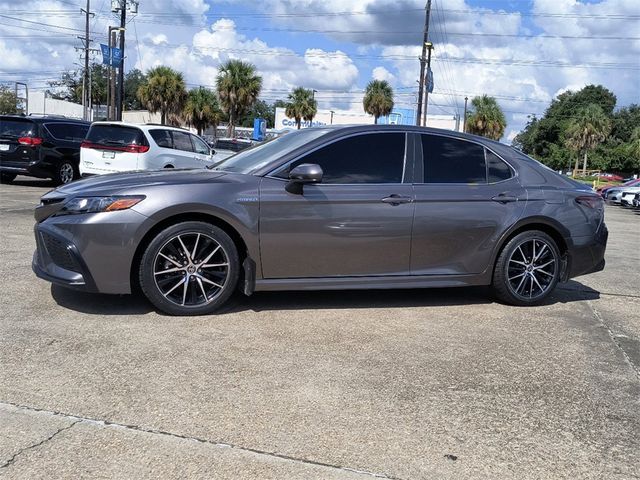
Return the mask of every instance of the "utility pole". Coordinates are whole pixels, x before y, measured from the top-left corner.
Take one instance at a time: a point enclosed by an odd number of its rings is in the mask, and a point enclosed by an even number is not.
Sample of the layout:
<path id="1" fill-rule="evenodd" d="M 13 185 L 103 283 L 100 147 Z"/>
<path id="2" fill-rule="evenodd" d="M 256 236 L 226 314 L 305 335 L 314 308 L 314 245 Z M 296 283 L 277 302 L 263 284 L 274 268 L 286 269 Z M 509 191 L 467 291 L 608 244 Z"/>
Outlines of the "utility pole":
<path id="1" fill-rule="evenodd" d="M 428 99 L 429 89 L 429 85 L 427 84 L 424 90 L 424 108 L 422 126 L 426 126 L 427 119 Z M 431 73 L 432 74 L 430 66 L 431 64 L 431 56 L 433 48 L 433 44 L 430 42 L 425 42 L 428 49 L 427 68 L 427 79 Z M 430 79 L 433 81 L 433 78 Z"/>
<path id="2" fill-rule="evenodd" d="M 424 32 L 422 46 L 422 53 L 420 59 L 420 80 L 418 96 L 416 120 L 416 125 L 420 125 L 422 113 L 422 107 L 425 82 L 425 72 L 427 60 L 427 49 L 429 25 L 431 6 L 431 0 L 427 0 L 426 8 Z"/>
<path id="3" fill-rule="evenodd" d="M 466 128 L 467 112 L 467 108 L 468 96 L 465 96 L 464 112 L 463 121 L 463 133 L 466 132 Z"/>
<path id="4" fill-rule="evenodd" d="M 77 37 L 83 41 L 83 47 L 81 48 L 84 52 L 84 64 L 83 81 L 82 94 L 83 116 L 84 120 L 90 120 L 91 96 L 91 79 L 89 65 L 89 55 L 92 50 L 90 47 L 91 40 L 89 37 L 89 25 L 90 19 L 94 14 L 90 12 L 90 0 L 86 0 L 86 9 L 81 9 L 81 12 L 85 13 L 85 37 Z M 80 50 L 80 48 L 75 49 Z"/>
<path id="5" fill-rule="evenodd" d="M 126 17 L 127 7 L 127 0 L 120 0 L 120 43 L 119 47 L 121 51 L 121 58 L 118 75 L 118 86 L 116 110 L 116 120 L 121 121 L 122 119 L 123 104 L 124 98 L 124 60 L 125 38 Z"/>

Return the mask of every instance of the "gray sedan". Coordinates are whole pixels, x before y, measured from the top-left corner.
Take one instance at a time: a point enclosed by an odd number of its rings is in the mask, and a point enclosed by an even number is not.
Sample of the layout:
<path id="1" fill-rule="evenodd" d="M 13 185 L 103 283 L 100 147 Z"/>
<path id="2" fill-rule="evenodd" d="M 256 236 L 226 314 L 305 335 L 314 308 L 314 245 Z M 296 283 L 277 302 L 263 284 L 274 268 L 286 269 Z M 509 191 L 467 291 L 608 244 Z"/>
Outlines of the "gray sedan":
<path id="1" fill-rule="evenodd" d="M 125 294 L 141 290 L 158 310 L 177 315 L 208 314 L 221 307 L 237 287 L 248 295 L 257 290 L 370 289 L 491 285 L 498 299 L 513 305 L 532 305 L 544 301 L 560 281 L 603 269 L 607 235 L 602 199 L 582 185 L 560 175 L 510 147 L 482 138 L 453 132 L 415 127 L 376 126 L 322 127 L 290 133 L 230 157 L 211 170 L 176 170 L 107 175 L 81 180 L 45 194 L 35 213 L 37 247 L 32 268 L 39 277 L 71 288 L 102 293 Z"/>

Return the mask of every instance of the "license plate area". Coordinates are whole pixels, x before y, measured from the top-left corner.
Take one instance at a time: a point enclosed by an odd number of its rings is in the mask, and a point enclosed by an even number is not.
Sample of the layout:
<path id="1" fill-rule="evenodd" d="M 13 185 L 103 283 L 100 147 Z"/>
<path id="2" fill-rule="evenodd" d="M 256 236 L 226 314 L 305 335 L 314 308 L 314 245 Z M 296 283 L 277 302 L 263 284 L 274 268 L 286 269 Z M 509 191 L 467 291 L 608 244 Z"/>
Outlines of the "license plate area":
<path id="1" fill-rule="evenodd" d="M 102 154 L 102 158 L 109 159 L 114 159 L 115 157 L 115 152 L 111 151 L 103 151 Z"/>
<path id="2" fill-rule="evenodd" d="M 6 144 L 0 144 L 0 151 L 9 151 L 10 145 Z"/>

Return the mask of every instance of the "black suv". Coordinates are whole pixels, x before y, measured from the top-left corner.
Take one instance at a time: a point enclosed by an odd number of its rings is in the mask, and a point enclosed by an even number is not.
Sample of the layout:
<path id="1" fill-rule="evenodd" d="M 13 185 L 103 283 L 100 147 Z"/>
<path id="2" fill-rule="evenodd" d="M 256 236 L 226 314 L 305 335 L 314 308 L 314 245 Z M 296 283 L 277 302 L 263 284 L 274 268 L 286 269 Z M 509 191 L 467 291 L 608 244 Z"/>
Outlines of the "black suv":
<path id="1" fill-rule="evenodd" d="M 18 174 L 44 178 L 50 178 L 57 184 L 66 184 L 78 178 L 78 169 L 80 153 L 80 146 L 90 126 L 89 122 L 54 116 L 36 116 L 0 115 L 0 175 L 2 183 L 8 183 L 14 180 Z"/>

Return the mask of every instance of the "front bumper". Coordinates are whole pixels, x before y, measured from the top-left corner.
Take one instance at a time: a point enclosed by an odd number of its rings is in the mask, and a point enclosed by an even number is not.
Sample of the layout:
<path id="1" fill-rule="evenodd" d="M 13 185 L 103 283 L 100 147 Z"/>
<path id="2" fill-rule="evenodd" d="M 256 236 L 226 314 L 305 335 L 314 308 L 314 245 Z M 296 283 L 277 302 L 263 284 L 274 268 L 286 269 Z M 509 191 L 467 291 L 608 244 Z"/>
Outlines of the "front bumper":
<path id="1" fill-rule="evenodd" d="M 595 235 L 584 237 L 574 237 L 572 240 L 572 245 L 569 249 L 568 261 L 569 260 L 567 279 L 604 270 L 605 264 L 605 254 L 608 237 L 608 230 L 603 221 Z"/>
<path id="2" fill-rule="evenodd" d="M 36 276 L 52 283 L 79 290 L 91 292 L 98 292 L 97 288 L 88 268 L 80 255 L 76 246 L 62 235 L 52 229 L 44 228 L 39 223 L 34 229 L 37 247 L 33 257 L 32 268 Z"/>

